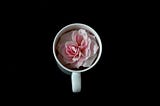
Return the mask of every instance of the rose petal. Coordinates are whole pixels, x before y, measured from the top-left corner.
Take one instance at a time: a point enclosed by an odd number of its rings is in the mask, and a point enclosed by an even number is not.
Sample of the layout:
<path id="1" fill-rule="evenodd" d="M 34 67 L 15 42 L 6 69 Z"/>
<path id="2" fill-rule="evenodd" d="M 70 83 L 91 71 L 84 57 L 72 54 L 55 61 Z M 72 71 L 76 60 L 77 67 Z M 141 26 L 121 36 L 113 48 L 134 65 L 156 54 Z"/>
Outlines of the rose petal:
<path id="1" fill-rule="evenodd" d="M 66 33 L 63 35 L 61 37 L 58 43 L 56 49 L 58 50 L 58 54 L 59 52 L 63 57 L 64 61 L 62 61 L 66 63 L 65 64 L 69 63 L 73 63 L 74 62 L 71 57 L 72 57 L 74 56 L 69 55 L 71 56 L 70 58 L 68 54 L 67 56 L 66 53 L 65 49 L 66 51 L 65 46 L 66 40 L 67 42 L 72 41 L 71 35 L 73 31 Z"/>
<path id="2" fill-rule="evenodd" d="M 88 43 L 86 47 L 85 48 L 81 47 L 81 50 L 83 57 L 88 57 L 86 58 L 90 57 L 91 53 L 90 47 L 91 43 L 91 41 L 92 40 L 88 39 Z"/>
<path id="3" fill-rule="evenodd" d="M 79 35 L 75 35 L 76 37 L 76 41 L 79 46 L 80 46 L 83 40 L 83 36 Z"/>
<path id="4" fill-rule="evenodd" d="M 70 47 L 65 47 L 64 50 L 66 52 L 61 52 L 64 53 L 63 56 L 65 60 L 63 60 L 67 62 L 65 63 L 73 63 L 79 60 L 79 59 L 81 55 L 82 54 L 78 52 L 80 52 L 78 47 L 77 49 L 75 46 L 76 51 L 75 49 L 75 51 L 73 50 L 74 46 L 73 46 L 69 44 L 69 46 L 72 46 Z"/>
<path id="5" fill-rule="evenodd" d="M 72 41 L 76 42 L 76 37 L 78 33 L 77 31 L 73 31 L 71 35 L 73 36 L 71 36 L 72 40 Z"/>
<path id="6" fill-rule="evenodd" d="M 66 54 L 65 47 L 65 45 L 62 45 L 61 48 L 58 48 L 58 56 L 60 54 L 63 58 L 63 63 L 67 64 L 68 63 L 74 63 L 74 60 L 73 62 L 72 57 L 74 56 L 70 57 Z M 61 57 L 61 59 L 62 59 L 62 58 Z"/>
<path id="7" fill-rule="evenodd" d="M 95 36 L 89 33 L 87 33 L 89 38 L 92 40 L 96 40 Z"/>
<path id="8" fill-rule="evenodd" d="M 74 61 L 79 61 L 80 57 L 81 59 L 82 54 L 79 50 L 78 52 L 78 55 L 76 55 L 71 59 Z"/>
<path id="9" fill-rule="evenodd" d="M 83 37 L 84 40 L 87 40 L 88 36 L 86 31 L 83 29 L 79 29 L 78 32 L 79 35 Z"/>
<path id="10" fill-rule="evenodd" d="M 64 49 L 65 51 L 65 45 L 63 44 L 59 45 L 58 44 L 56 48 L 58 52 L 59 53 L 63 55 L 65 53 Z"/>
<path id="11" fill-rule="evenodd" d="M 66 63 L 64 60 L 62 55 L 58 54 L 58 57 L 57 55 L 59 62 L 60 60 L 61 64 L 65 65 Z"/>
<path id="12" fill-rule="evenodd" d="M 82 66 L 85 67 L 90 67 L 96 58 L 97 56 L 97 54 L 96 54 L 92 56 L 85 61 L 84 62 Z"/>
<path id="13" fill-rule="evenodd" d="M 71 35 L 73 31 L 66 33 L 60 37 L 59 41 L 57 45 L 57 49 L 61 49 L 61 47 L 65 45 L 66 41 L 72 41 L 71 36 Z M 60 52 L 61 54 L 61 50 L 57 50 Z"/>
<path id="14" fill-rule="evenodd" d="M 72 60 L 74 59 L 66 56 L 65 58 L 63 55 L 63 61 L 67 64 L 69 63 L 73 63 L 76 62 Z"/>
<path id="15" fill-rule="evenodd" d="M 61 35 L 61 41 L 64 42 L 68 41 L 72 41 L 72 40 L 71 36 L 74 31 L 69 31 L 71 32 L 64 33 L 62 37 Z"/>
<path id="16" fill-rule="evenodd" d="M 79 68 L 81 65 L 82 67 L 82 65 L 84 61 L 83 59 L 78 59 L 80 60 L 70 65 L 71 68 Z"/>
<path id="17" fill-rule="evenodd" d="M 74 57 L 72 56 L 78 55 L 79 49 L 77 43 L 76 43 L 72 41 L 67 41 L 65 44 L 66 55 L 67 53 L 69 57 Z"/>
<path id="18" fill-rule="evenodd" d="M 81 44 L 79 46 L 80 49 L 86 49 L 88 45 L 89 42 L 86 40 L 82 40 Z"/>
<path id="19" fill-rule="evenodd" d="M 87 37 L 87 33 L 84 29 L 80 29 L 77 31 L 73 31 L 72 35 L 72 39 L 75 43 L 76 41 L 79 46 L 80 46 L 82 41 L 85 40 L 87 40 L 88 36 Z"/>
<path id="20" fill-rule="evenodd" d="M 96 42 L 97 41 L 92 40 L 90 48 L 91 52 L 91 56 L 93 56 L 93 55 L 97 53 L 95 52 L 97 52 L 99 47 L 98 46 Z"/>

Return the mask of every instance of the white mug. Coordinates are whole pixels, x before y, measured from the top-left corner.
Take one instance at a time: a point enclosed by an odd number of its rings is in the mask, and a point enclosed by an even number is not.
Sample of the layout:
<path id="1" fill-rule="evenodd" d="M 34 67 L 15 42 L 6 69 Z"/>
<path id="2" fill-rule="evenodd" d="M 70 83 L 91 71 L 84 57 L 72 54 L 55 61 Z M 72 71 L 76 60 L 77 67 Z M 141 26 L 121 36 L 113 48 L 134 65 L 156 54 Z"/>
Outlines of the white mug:
<path id="1" fill-rule="evenodd" d="M 102 53 L 102 43 L 100 38 L 96 31 L 89 26 L 84 24 L 78 23 L 72 23 L 74 24 L 70 24 L 64 27 L 59 31 L 55 37 L 55 38 L 53 42 L 53 54 L 57 63 L 57 64 L 61 71 L 65 72 L 66 73 L 71 75 L 72 90 L 75 94 L 75 92 L 80 92 L 81 90 L 81 72 L 84 72 L 91 69 L 92 67 L 96 65 L 100 58 Z M 55 50 L 57 42 L 60 36 L 64 33 L 70 30 L 75 29 L 82 29 L 80 28 L 87 30 L 93 34 L 96 38 L 99 48 L 98 54 L 96 59 L 93 64 L 89 67 L 81 70 L 73 70 L 66 67 L 62 64 L 61 63 L 58 59 Z"/>

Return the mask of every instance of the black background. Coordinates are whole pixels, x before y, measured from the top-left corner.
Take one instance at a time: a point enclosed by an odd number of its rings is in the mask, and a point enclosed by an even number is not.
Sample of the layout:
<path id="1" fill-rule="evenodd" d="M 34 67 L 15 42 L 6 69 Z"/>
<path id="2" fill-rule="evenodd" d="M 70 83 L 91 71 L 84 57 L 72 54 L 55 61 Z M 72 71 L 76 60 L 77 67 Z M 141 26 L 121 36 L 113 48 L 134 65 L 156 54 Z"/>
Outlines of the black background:
<path id="1" fill-rule="evenodd" d="M 143 12 L 135 10 L 135 8 L 130 8 L 130 6 L 125 7 L 116 5 L 111 5 L 107 4 L 108 7 L 99 6 L 102 7 L 98 9 L 94 6 L 87 9 L 88 5 L 85 8 L 74 11 L 73 10 L 76 6 L 66 9 L 66 5 L 63 10 L 58 10 L 55 6 L 59 3 L 51 5 L 47 1 L 44 5 L 40 5 L 36 8 L 32 9 L 36 5 L 34 4 L 31 9 L 10 9 L 5 11 L 3 16 L 4 22 L 3 30 L 5 34 L 5 50 L 7 55 L 5 61 L 8 65 L 4 68 L 7 69 L 4 80 L 5 84 L 4 88 L 5 98 L 21 100 L 28 101 L 40 101 L 46 100 L 51 103 L 56 98 L 60 97 L 60 99 L 64 98 L 64 99 L 81 97 L 86 99 L 91 98 L 97 99 L 102 98 L 106 98 L 106 101 L 110 102 L 114 101 L 121 102 L 137 100 L 142 96 L 143 89 L 141 88 L 143 80 L 140 80 L 141 73 L 136 69 L 140 65 L 141 59 L 137 60 L 140 54 L 139 47 L 139 42 L 140 34 L 141 33 L 137 34 L 141 28 L 144 20 L 142 16 Z M 55 36 L 58 31 L 65 26 L 72 23 L 81 23 L 86 24 L 90 26 L 97 31 L 102 41 L 103 50 L 102 51 L 102 55 L 97 65 L 90 70 L 82 74 L 82 91 L 77 94 L 73 94 L 71 88 L 71 81 L 70 76 L 65 74 L 59 70 L 54 59 L 52 51 L 52 44 Z"/>

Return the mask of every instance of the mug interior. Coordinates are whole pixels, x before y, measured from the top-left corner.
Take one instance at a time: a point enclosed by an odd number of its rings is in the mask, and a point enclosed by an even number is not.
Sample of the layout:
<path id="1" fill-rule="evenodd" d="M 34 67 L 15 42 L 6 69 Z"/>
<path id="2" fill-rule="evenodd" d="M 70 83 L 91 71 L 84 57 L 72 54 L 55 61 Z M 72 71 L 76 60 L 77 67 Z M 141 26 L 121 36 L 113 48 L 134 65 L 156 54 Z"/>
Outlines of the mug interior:
<path id="1" fill-rule="evenodd" d="M 60 65 L 60 67 L 67 71 L 72 72 L 82 72 L 86 71 L 90 69 L 99 61 L 102 51 L 102 46 L 101 41 L 99 36 L 96 32 L 96 31 L 92 29 L 92 28 L 87 25 L 78 23 L 73 23 L 75 24 L 70 24 L 62 28 L 57 34 L 54 40 L 53 45 L 53 53 L 55 58 L 58 65 Z M 62 64 L 61 63 L 57 57 L 55 48 L 59 39 L 61 36 L 63 34 L 71 30 L 75 30 L 78 29 L 84 29 L 90 32 L 95 36 L 99 47 L 98 54 L 96 58 L 96 61 L 95 59 L 91 66 L 81 70 L 76 70 L 70 69 L 66 67 Z"/>

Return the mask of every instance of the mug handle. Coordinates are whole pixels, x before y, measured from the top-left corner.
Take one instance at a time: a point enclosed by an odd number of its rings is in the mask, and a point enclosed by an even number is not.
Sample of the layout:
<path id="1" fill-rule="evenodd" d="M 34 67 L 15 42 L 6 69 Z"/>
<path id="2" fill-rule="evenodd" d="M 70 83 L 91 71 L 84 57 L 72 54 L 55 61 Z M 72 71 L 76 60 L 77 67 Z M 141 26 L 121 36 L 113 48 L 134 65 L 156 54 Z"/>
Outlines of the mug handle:
<path id="1" fill-rule="evenodd" d="M 77 93 L 75 92 L 80 92 L 81 90 L 81 73 L 79 72 L 72 72 L 71 78 L 72 88 L 72 92 Z"/>

